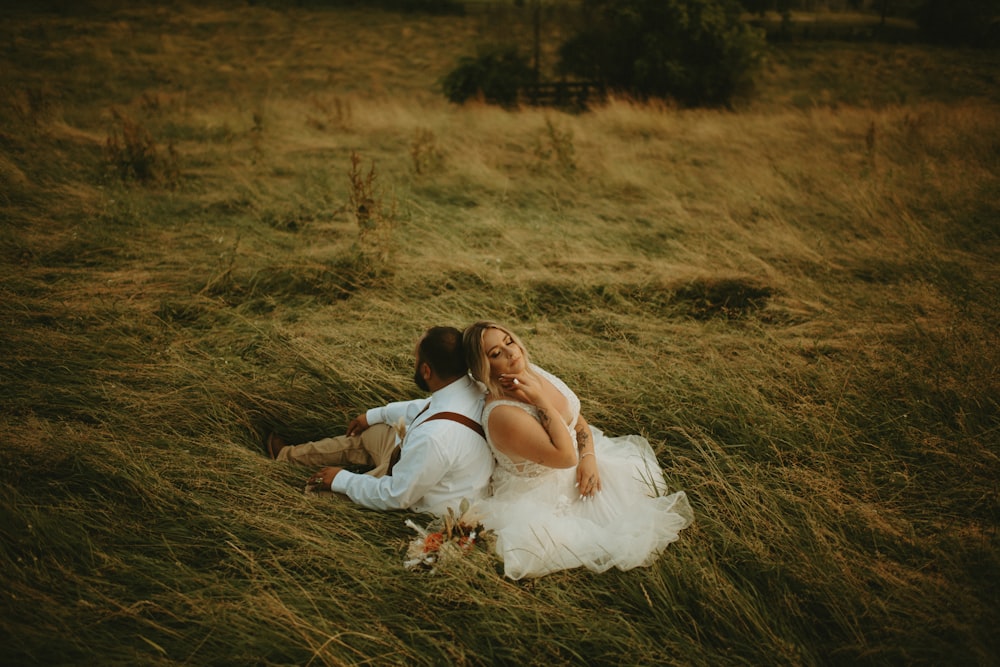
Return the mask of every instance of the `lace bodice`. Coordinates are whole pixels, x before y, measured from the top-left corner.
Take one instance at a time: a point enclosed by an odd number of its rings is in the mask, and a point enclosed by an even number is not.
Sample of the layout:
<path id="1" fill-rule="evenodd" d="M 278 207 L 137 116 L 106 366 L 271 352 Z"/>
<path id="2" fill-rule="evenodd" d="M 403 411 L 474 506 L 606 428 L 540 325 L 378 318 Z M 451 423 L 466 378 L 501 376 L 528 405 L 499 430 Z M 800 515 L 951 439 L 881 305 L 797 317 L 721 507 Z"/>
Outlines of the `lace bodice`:
<path id="1" fill-rule="evenodd" d="M 533 418 L 538 419 L 538 412 L 535 406 L 517 401 L 503 399 L 489 402 L 484 409 L 482 421 L 485 431 L 487 441 L 492 451 L 497 464 L 494 474 L 494 483 L 498 483 L 506 474 L 518 477 L 537 477 L 552 471 L 554 469 L 529 460 L 515 461 L 497 448 L 490 436 L 489 427 L 489 417 L 493 408 L 502 405 L 515 406 L 528 412 Z M 580 402 L 578 397 L 562 380 L 532 363 L 531 370 L 548 380 L 567 400 L 573 417 L 571 423 L 566 426 L 574 443 L 576 445 L 576 432 L 575 428 L 580 414 Z"/>

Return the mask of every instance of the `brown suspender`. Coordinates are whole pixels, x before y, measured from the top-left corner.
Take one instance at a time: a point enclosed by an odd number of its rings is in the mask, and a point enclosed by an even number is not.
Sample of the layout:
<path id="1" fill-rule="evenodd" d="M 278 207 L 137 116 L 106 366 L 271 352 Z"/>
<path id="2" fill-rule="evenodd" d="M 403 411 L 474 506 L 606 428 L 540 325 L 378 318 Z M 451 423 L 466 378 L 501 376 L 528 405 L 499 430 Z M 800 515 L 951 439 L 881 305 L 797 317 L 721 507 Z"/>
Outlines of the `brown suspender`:
<path id="1" fill-rule="evenodd" d="M 481 437 L 485 437 L 484 429 L 481 425 L 468 417 L 459 413 L 451 412 L 440 412 L 432 415 L 426 419 L 422 423 L 437 419 L 445 419 L 459 423 L 474 431 Z"/>

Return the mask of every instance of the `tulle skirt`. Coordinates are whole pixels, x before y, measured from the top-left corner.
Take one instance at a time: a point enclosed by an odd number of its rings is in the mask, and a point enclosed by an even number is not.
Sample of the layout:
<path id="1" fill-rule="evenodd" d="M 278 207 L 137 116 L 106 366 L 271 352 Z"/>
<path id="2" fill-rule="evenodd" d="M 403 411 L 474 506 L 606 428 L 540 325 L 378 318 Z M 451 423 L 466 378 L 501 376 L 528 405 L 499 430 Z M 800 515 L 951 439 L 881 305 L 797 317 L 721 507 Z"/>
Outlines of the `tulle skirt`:
<path id="1" fill-rule="evenodd" d="M 494 474 L 494 493 L 478 507 L 484 527 L 493 530 L 497 538 L 496 548 L 504 563 L 505 575 L 513 579 L 541 576 L 555 571 L 583 566 L 597 573 L 616 567 L 623 570 L 650 565 L 693 519 L 693 513 L 683 490 L 668 495 L 665 480 L 648 441 L 637 435 L 608 438 L 598 429 L 592 428 L 602 488 L 601 492 L 586 500 L 580 498 L 576 486 L 576 469 L 547 469 L 539 476 L 518 476 L 498 467 Z"/>

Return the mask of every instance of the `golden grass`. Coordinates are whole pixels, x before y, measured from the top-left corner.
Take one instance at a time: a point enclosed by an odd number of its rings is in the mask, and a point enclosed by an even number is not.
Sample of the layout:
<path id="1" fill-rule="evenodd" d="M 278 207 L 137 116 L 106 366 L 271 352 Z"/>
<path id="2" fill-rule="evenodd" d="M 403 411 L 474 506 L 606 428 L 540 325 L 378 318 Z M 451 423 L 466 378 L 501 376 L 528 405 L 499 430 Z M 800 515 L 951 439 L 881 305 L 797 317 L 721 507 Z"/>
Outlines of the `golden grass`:
<path id="1" fill-rule="evenodd" d="M 489 15 L 461 18 L 217 5 L 72 16 L 18 13 L 0 29 L 9 44 L 0 111 L 0 330 L 4 449 L 1 635 L 11 659 L 24 663 L 497 664 L 663 664 L 988 663 L 996 654 L 997 506 L 997 157 L 1000 137 L 996 100 L 978 88 L 991 55 L 902 47 L 790 46 L 742 111 L 684 110 L 616 98 L 587 114 L 449 106 L 435 89 L 437 78 L 487 34 Z M 431 323 L 462 325 L 478 318 L 502 319 L 524 335 L 534 358 L 578 389 L 589 421 L 611 433 L 648 435 L 674 486 L 690 493 L 699 520 L 652 568 L 598 576 L 572 571 L 517 584 L 502 579 L 495 559 L 483 552 L 436 576 L 406 572 L 404 515 L 376 513 L 301 495 L 303 472 L 263 458 L 259 440 L 273 427 L 298 440 L 337 431 L 360 409 L 417 393 L 410 380 L 414 339 Z M 155 140 L 155 178 L 146 184 L 119 181 L 106 143 L 126 117 Z M 382 234 L 363 244 L 349 202 L 351 152 L 375 168 Z M 877 67 L 854 74 L 859 89 L 832 87 L 820 55 Z M 917 63 L 950 86 L 935 98 L 900 63 Z M 874 99 L 887 62 L 906 100 Z"/>

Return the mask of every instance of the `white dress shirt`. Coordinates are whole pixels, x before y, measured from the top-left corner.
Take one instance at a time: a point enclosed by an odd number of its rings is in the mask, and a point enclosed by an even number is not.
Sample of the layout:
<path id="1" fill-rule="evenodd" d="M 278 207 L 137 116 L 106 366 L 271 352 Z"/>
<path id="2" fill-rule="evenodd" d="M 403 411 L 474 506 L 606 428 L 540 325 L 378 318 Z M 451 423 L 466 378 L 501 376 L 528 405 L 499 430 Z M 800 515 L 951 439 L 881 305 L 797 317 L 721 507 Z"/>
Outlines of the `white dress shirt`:
<path id="1" fill-rule="evenodd" d="M 465 376 L 433 393 L 429 399 L 397 402 L 369 410 L 366 415 L 369 425 L 377 423 L 395 424 L 402 420 L 406 425 L 406 433 L 401 443 L 400 459 L 389 475 L 379 478 L 342 471 L 337 474 L 331 486 L 333 491 L 344 493 L 358 504 L 377 510 L 409 509 L 443 516 L 451 506 L 457 514 L 462 498 L 472 502 L 485 497 L 493 466 L 492 454 L 484 439 L 467 426 L 445 419 L 425 421 L 434 414 L 446 411 L 460 413 L 480 423 L 484 401 L 484 394 L 470 377 Z"/>

